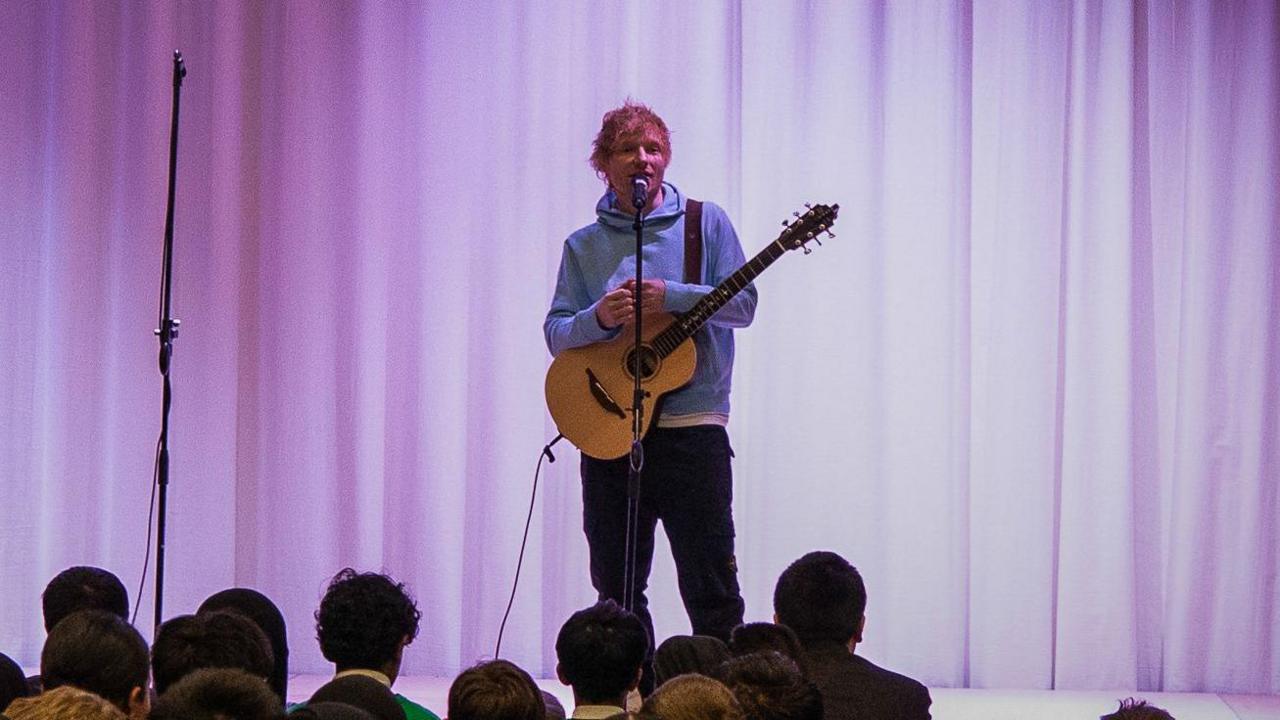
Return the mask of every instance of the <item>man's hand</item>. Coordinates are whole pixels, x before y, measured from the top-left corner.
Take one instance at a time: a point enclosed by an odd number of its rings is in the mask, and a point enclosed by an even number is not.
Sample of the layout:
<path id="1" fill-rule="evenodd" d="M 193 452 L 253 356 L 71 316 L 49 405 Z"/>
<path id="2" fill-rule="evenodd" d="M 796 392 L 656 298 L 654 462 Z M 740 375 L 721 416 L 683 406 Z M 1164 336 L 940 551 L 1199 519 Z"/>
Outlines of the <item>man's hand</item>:
<path id="1" fill-rule="evenodd" d="M 599 325 L 606 330 L 610 330 L 630 321 L 634 317 L 633 295 L 629 286 L 634 285 L 633 281 L 629 281 L 623 285 L 610 291 L 603 296 L 596 306 L 595 314 Z"/>
<path id="2" fill-rule="evenodd" d="M 605 294 L 596 307 L 597 321 L 602 328 L 611 329 L 632 322 L 634 318 L 634 296 L 636 285 L 635 280 L 628 280 L 621 285 Z M 640 285 L 640 298 L 643 312 L 647 315 L 664 312 L 665 290 L 665 281 L 661 279 L 644 279 Z"/>
<path id="3" fill-rule="evenodd" d="M 646 279 L 641 282 L 639 292 L 643 311 L 646 315 L 664 312 L 665 292 L 665 281 L 661 279 Z M 635 280 L 628 280 L 622 287 L 631 292 L 635 292 Z"/>

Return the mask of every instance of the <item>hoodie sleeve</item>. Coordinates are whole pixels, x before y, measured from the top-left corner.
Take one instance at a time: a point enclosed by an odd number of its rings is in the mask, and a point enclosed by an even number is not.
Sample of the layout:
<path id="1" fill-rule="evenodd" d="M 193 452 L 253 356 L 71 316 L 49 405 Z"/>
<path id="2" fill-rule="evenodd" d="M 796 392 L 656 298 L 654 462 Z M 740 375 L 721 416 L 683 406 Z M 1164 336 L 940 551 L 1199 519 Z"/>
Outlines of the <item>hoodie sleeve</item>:
<path id="1" fill-rule="evenodd" d="M 703 208 L 704 279 L 710 284 L 706 285 L 667 281 L 666 287 L 665 309 L 671 312 L 685 312 L 691 309 L 699 299 L 745 264 L 746 260 L 736 232 L 723 209 L 711 202 L 705 202 Z M 733 328 L 746 327 L 752 322 L 758 298 L 758 294 L 754 284 L 749 284 L 722 307 L 708 320 L 709 324 Z"/>
<path id="2" fill-rule="evenodd" d="M 555 290 L 551 305 L 544 322 L 544 337 L 549 350 L 554 357 L 564 350 L 609 339 L 620 333 L 619 329 L 606 330 L 599 325 L 595 313 L 598 299 L 589 297 L 579 264 L 567 240 L 564 246 Z"/>

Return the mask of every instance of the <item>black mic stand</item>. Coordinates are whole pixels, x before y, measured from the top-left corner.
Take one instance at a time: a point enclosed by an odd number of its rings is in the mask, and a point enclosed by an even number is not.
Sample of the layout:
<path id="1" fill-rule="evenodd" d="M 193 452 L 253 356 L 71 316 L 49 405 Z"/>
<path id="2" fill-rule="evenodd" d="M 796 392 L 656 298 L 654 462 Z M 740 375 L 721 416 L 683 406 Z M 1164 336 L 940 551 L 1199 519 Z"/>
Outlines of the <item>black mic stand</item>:
<path id="1" fill-rule="evenodd" d="M 635 232 L 636 272 L 633 294 L 634 316 L 634 343 L 632 352 L 633 396 L 632 402 L 633 436 L 629 460 L 626 542 L 624 568 L 624 609 L 634 611 L 635 572 L 639 515 L 640 481 L 644 462 L 644 451 L 641 441 L 643 425 L 643 402 L 645 393 L 642 387 L 643 355 L 642 339 L 643 313 L 641 297 L 642 280 L 643 210 L 648 201 L 647 193 L 641 193 L 642 183 L 634 182 L 632 202 L 635 209 L 633 228 Z"/>
<path id="2" fill-rule="evenodd" d="M 157 546 L 155 589 L 154 624 L 157 631 L 162 621 L 167 491 L 169 471 L 168 431 L 172 392 L 169 372 L 174 340 L 178 337 L 179 320 L 170 315 L 174 215 L 179 109 L 181 84 L 186 72 L 181 53 L 175 49 L 173 59 L 173 92 L 168 180 L 168 196 L 164 236 L 163 267 L 161 283 L 161 304 L 159 326 L 154 332 L 159 338 L 159 369 L 163 379 L 161 431 L 157 453 L 156 482 L 158 486 Z"/>

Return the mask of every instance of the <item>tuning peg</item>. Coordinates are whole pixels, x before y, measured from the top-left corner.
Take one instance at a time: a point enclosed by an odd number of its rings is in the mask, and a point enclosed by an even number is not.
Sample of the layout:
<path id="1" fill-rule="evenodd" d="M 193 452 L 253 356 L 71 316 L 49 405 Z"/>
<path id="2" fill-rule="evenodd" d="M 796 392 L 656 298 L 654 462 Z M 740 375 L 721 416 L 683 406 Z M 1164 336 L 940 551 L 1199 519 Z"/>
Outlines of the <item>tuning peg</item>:
<path id="1" fill-rule="evenodd" d="M 815 236 L 814 240 L 820 247 L 822 244 L 820 238 Z"/>
<path id="2" fill-rule="evenodd" d="M 793 212 L 793 216 L 798 218 L 799 216 L 800 218 L 800 214 L 798 211 L 794 211 L 796 212 Z"/>
<path id="3" fill-rule="evenodd" d="M 836 237 L 833 232 L 832 233 L 829 229 L 827 232 L 827 236 L 830 238 L 834 238 Z"/>
<path id="4" fill-rule="evenodd" d="M 811 209 L 813 207 L 811 203 L 806 202 L 804 205 L 806 208 Z"/>
<path id="5" fill-rule="evenodd" d="M 785 227 L 789 227 L 789 223 L 787 220 L 783 220 L 781 224 Z"/>

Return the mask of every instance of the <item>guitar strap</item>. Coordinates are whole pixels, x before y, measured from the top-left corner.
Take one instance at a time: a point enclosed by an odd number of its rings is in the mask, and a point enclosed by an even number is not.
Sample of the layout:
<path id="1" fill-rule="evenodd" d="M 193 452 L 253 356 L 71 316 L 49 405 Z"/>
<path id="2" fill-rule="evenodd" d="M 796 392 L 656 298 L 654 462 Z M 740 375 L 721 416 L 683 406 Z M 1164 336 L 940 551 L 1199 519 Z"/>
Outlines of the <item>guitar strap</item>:
<path id="1" fill-rule="evenodd" d="M 688 198 L 686 202 L 685 231 L 684 269 L 684 283 L 689 284 L 702 284 L 702 247 L 703 249 L 701 220 L 702 214 L 702 202 Z"/>

